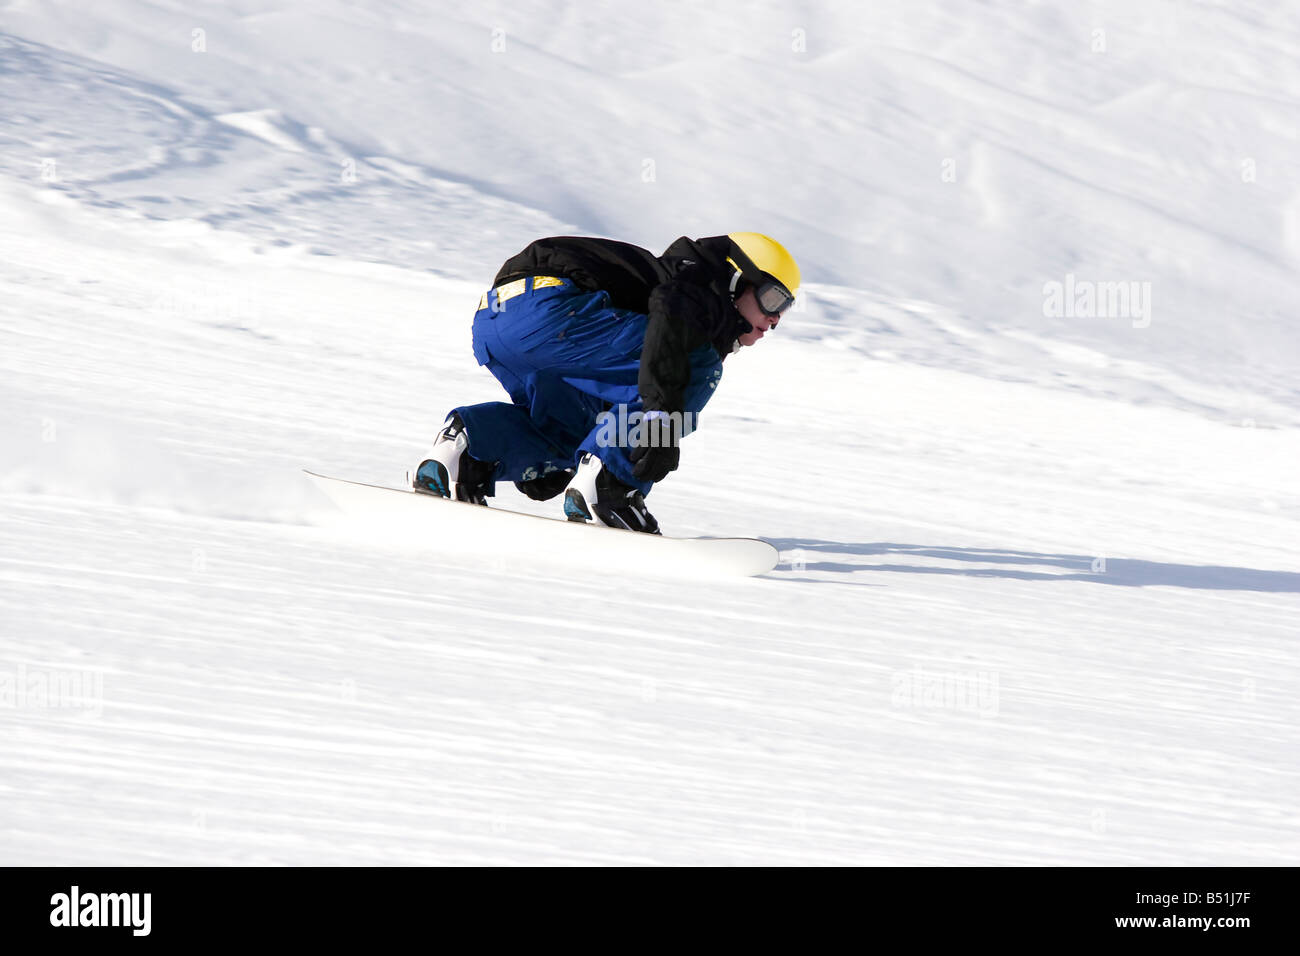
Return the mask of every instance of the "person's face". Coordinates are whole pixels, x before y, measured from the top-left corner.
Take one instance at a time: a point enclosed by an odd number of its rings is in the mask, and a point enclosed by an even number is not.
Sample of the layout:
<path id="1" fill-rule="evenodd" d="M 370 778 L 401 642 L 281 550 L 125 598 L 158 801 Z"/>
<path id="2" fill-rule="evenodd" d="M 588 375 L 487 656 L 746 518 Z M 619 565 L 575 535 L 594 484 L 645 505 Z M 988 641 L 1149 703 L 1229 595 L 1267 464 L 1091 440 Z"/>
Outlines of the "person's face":
<path id="1" fill-rule="evenodd" d="M 767 316 L 759 307 L 754 294 L 754 290 L 750 286 L 735 301 L 736 308 L 745 320 L 753 326 L 753 330 L 740 336 L 739 341 L 742 346 L 751 346 L 764 336 L 765 332 L 775 327 L 781 319 Z"/>

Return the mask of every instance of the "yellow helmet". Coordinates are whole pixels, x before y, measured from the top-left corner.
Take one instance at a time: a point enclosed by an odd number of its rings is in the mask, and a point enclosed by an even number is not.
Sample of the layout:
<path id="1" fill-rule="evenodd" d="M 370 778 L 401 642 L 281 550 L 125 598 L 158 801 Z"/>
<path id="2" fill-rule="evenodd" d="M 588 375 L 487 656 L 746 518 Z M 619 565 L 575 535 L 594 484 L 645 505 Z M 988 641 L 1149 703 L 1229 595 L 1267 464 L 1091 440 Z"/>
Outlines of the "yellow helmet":
<path id="1" fill-rule="evenodd" d="M 736 232 L 727 234 L 732 243 L 732 254 L 729 259 L 741 277 L 757 285 L 763 280 L 760 272 L 778 281 L 792 297 L 798 293 L 801 279 L 799 267 L 793 257 L 780 243 L 766 235 L 750 232 Z"/>

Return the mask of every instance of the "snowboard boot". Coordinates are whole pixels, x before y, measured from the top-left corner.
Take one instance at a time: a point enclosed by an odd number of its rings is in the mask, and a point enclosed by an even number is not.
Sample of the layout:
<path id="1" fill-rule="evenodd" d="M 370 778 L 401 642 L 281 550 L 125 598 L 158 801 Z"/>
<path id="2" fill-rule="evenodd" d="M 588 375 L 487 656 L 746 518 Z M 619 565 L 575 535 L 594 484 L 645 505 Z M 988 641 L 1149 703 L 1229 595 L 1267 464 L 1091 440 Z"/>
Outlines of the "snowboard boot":
<path id="1" fill-rule="evenodd" d="M 429 457 L 418 466 L 412 484 L 413 490 L 469 503 L 484 505 L 491 486 L 495 464 L 481 461 L 470 456 L 467 450 L 468 444 L 463 422 L 459 416 L 454 414 L 449 417 L 443 430 L 439 433 Z"/>
<path id="2" fill-rule="evenodd" d="M 658 523 L 648 511 L 642 493 L 635 488 L 625 484 L 610 473 L 594 455 L 584 454 L 575 475 L 565 491 L 564 512 L 569 520 L 585 522 L 593 520 L 604 526 L 660 535 Z"/>

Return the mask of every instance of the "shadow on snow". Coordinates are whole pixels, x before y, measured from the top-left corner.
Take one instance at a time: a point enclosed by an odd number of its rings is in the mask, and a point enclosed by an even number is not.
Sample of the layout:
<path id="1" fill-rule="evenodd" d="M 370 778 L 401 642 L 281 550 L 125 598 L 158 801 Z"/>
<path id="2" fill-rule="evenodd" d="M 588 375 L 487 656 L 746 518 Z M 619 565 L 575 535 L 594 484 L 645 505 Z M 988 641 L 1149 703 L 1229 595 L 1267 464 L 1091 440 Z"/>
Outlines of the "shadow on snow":
<path id="1" fill-rule="evenodd" d="M 1041 553 L 1000 549 L 963 548 L 889 543 L 844 543 L 812 539 L 768 539 L 783 552 L 778 572 L 791 570 L 793 552 L 802 551 L 803 570 L 849 573 L 861 571 L 970 576 L 1023 580 L 1078 581 L 1134 587 L 1149 586 L 1171 586 L 1197 589 L 1300 593 L 1300 573 L 1222 566 L 1181 564 L 1108 557 L 1094 569 L 1095 556 Z M 1002 566 L 998 567 L 941 567 L 873 560 L 880 557 L 904 558 L 910 556 Z M 1015 565 L 1054 566 L 1063 569 L 1059 572 L 1026 570 Z"/>

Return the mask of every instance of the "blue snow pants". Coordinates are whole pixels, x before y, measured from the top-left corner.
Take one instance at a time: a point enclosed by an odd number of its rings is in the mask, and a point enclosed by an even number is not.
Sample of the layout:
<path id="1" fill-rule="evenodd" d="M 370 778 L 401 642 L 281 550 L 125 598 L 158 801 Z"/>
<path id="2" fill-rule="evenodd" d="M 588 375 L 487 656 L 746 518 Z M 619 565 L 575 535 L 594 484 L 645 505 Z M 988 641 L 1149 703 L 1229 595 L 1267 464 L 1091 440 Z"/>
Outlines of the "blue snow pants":
<path id="1" fill-rule="evenodd" d="M 504 284 L 484 295 L 472 323 L 473 354 L 505 388 L 512 402 L 492 402 L 454 408 L 464 421 L 470 456 L 497 464 L 492 481 L 522 481 L 575 465 L 583 452 L 593 453 L 615 477 L 647 494 L 653 484 L 634 479 L 626 447 L 609 443 L 610 428 L 601 429 L 598 417 L 604 412 L 628 414 L 644 409 L 636 382 L 648 316 L 612 307 L 607 291 L 584 292 L 566 278 L 530 277 Z M 722 363 L 712 346 L 705 345 L 690 354 L 691 377 L 684 395 L 685 412 L 698 413 L 711 397 L 721 377 Z"/>

